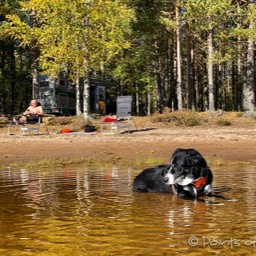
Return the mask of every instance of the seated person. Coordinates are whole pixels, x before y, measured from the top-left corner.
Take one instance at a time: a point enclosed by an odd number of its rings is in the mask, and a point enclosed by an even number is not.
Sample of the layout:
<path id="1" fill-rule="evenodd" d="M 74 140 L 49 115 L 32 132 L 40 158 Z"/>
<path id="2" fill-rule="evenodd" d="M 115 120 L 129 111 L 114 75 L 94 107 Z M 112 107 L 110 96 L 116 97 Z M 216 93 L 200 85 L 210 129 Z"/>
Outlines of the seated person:
<path id="1" fill-rule="evenodd" d="M 38 122 L 39 118 L 39 116 L 43 116 L 44 114 L 43 108 L 42 107 L 40 103 L 35 99 L 33 99 L 32 101 L 31 99 L 31 104 L 26 111 L 22 114 L 21 118 L 17 120 L 16 119 L 12 120 L 17 124 L 27 123 L 29 121 L 33 121 Z"/>

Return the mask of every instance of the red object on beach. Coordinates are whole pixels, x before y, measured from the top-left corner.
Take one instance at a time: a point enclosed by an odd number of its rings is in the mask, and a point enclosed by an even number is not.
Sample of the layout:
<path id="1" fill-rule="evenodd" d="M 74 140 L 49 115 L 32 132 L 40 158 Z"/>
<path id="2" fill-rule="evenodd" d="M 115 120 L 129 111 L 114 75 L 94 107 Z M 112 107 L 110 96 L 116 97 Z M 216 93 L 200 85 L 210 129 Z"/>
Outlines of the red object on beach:
<path id="1" fill-rule="evenodd" d="M 68 128 L 65 128 L 61 130 L 60 133 L 70 133 L 72 131 Z"/>
<path id="2" fill-rule="evenodd" d="M 106 122 L 116 122 L 117 121 L 116 117 L 105 117 L 103 121 Z"/>

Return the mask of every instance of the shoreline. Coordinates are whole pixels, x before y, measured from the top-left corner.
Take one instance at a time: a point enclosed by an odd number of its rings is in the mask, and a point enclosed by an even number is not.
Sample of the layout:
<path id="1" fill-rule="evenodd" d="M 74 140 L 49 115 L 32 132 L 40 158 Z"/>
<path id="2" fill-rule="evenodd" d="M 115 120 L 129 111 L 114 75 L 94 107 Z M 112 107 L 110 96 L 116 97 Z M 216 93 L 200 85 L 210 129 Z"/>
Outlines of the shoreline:
<path id="1" fill-rule="evenodd" d="M 173 151 L 177 148 L 196 148 L 207 160 L 209 165 L 237 165 L 241 164 L 256 165 L 256 129 L 245 127 L 241 128 L 231 127 L 221 127 L 217 129 L 206 127 L 171 127 L 161 128 L 147 129 L 140 130 L 129 134 L 103 134 L 99 133 L 85 134 L 52 134 L 48 135 L 8 136 L 4 134 L 0 134 L 0 163 L 2 167 L 14 166 L 23 166 L 30 164 L 34 166 L 38 163 L 42 165 L 53 164 L 55 163 L 69 165 L 75 164 L 102 165 L 113 165 L 126 166 L 136 168 L 143 168 L 154 165 L 168 162 Z"/>

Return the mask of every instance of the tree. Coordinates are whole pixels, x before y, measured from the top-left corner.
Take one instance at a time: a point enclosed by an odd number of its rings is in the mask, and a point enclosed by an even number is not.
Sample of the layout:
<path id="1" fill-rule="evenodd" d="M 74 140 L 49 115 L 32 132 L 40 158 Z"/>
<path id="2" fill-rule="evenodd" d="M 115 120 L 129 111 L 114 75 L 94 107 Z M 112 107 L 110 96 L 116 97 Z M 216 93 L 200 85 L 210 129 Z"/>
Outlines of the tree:
<path id="1" fill-rule="evenodd" d="M 256 37 L 255 29 L 256 29 L 255 25 L 256 19 L 256 9 L 255 4 L 249 4 L 248 7 L 248 20 L 249 24 L 248 33 L 248 38 L 247 59 L 247 75 L 246 84 L 244 84 L 244 109 L 249 113 L 247 114 L 252 115 L 254 113 L 255 107 L 255 76 L 254 78 L 255 70 L 254 49 Z"/>
<path id="2" fill-rule="evenodd" d="M 180 25 L 181 27 L 180 20 L 180 10 L 179 1 L 177 1 L 176 4 L 175 8 L 176 20 L 176 31 L 177 49 L 177 60 L 176 64 L 177 68 L 177 90 L 178 106 L 178 110 L 182 110 L 183 106 L 182 105 L 182 98 L 181 81 L 182 76 L 181 71 L 182 67 L 181 66 L 182 59 L 181 58 L 181 44 L 180 39 L 181 41 L 180 32 Z"/>
<path id="3" fill-rule="evenodd" d="M 214 70 L 214 59 L 215 55 L 214 46 L 217 43 L 214 40 L 214 33 L 218 33 L 218 29 L 221 29 L 220 23 L 223 27 L 223 23 L 227 18 L 227 13 L 230 9 L 231 1 L 221 0 L 214 1 L 206 0 L 183 0 L 184 8 L 186 11 L 184 17 L 193 32 L 195 37 L 197 37 L 206 32 L 207 36 L 207 53 L 208 57 L 207 61 L 208 65 L 207 66 L 208 88 L 207 87 L 208 95 L 208 111 L 214 111 L 215 108 L 214 99 L 214 86 L 213 74 Z"/>
<path id="4" fill-rule="evenodd" d="M 19 15 L 11 15 L 7 17 L 11 20 L 9 27 L 14 37 L 20 40 L 22 45 L 27 45 L 33 49 L 39 49 L 40 57 L 35 59 L 38 60 L 41 68 L 44 72 L 57 76 L 60 71 L 66 70 L 68 65 L 71 78 L 78 76 L 84 77 L 83 98 L 84 116 L 87 120 L 90 111 L 89 106 L 89 74 L 94 70 L 99 70 L 114 56 L 123 49 L 129 47 L 129 42 L 126 41 L 126 34 L 129 33 L 129 23 L 133 17 L 133 13 L 122 1 L 118 0 L 113 1 L 107 0 L 88 1 L 82 0 L 69 1 L 45 0 L 22 1 L 23 13 L 25 9 L 25 16 L 30 18 L 33 13 L 33 19 L 38 22 L 38 26 L 30 26 L 26 20 L 22 20 Z"/>
<path id="5" fill-rule="evenodd" d="M 1 83 L 0 97 L 4 103 L 1 111 L 15 110 L 26 94 L 29 99 L 32 90 L 26 90 L 23 80 L 19 81 L 22 65 L 26 66 L 24 77 L 32 79 L 32 72 L 38 63 L 38 71 L 57 76 L 61 72 L 65 72 L 76 83 L 77 93 L 77 114 L 84 110 L 84 115 L 87 120 L 90 114 L 89 103 L 89 76 L 97 73 L 104 77 L 111 73 L 116 85 L 107 91 L 115 99 L 116 95 L 129 94 L 136 95 L 136 106 L 137 114 L 149 114 L 156 111 L 162 112 L 166 106 L 173 110 L 187 108 L 201 111 L 208 110 L 213 111 L 218 108 L 226 110 L 247 110 L 253 114 L 254 108 L 255 80 L 255 17 L 254 4 L 247 0 L 232 1 L 228 0 L 179 0 L 175 1 L 157 0 L 152 1 L 140 0 L 76 0 L 72 1 L 40 0 L 21 1 L 21 7 L 11 5 L 16 1 L 5 0 L 10 4 L 6 10 L 6 5 L 0 7 L 0 18 L 8 14 L 8 22 L 1 22 L 0 61 L 0 75 Z M 87 78 L 81 87 L 81 77 Z"/>
<path id="6" fill-rule="evenodd" d="M 31 59 L 27 49 L 22 49 L 17 42 L 12 39 L 13 38 L 4 32 L 6 32 L 5 27 L 8 22 L 7 16 L 11 14 L 15 14 L 19 12 L 20 8 L 18 1 L 12 0 L 6 0 L 4 4 L 0 5 L 0 103 L 0 113 L 18 113 L 25 108 L 30 100 L 31 96 L 31 91 L 30 78 L 28 74 L 31 72 L 30 65 L 31 67 Z"/>

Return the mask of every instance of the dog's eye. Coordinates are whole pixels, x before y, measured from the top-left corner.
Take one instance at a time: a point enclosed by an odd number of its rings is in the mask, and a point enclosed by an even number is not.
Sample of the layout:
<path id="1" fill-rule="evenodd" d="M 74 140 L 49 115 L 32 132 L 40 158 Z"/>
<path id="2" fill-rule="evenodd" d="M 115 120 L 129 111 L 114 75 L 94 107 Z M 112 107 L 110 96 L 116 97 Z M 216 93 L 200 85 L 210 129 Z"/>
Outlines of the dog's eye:
<path id="1" fill-rule="evenodd" d="M 165 176 L 167 173 L 167 169 L 163 169 L 161 175 L 161 176 Z"/>

